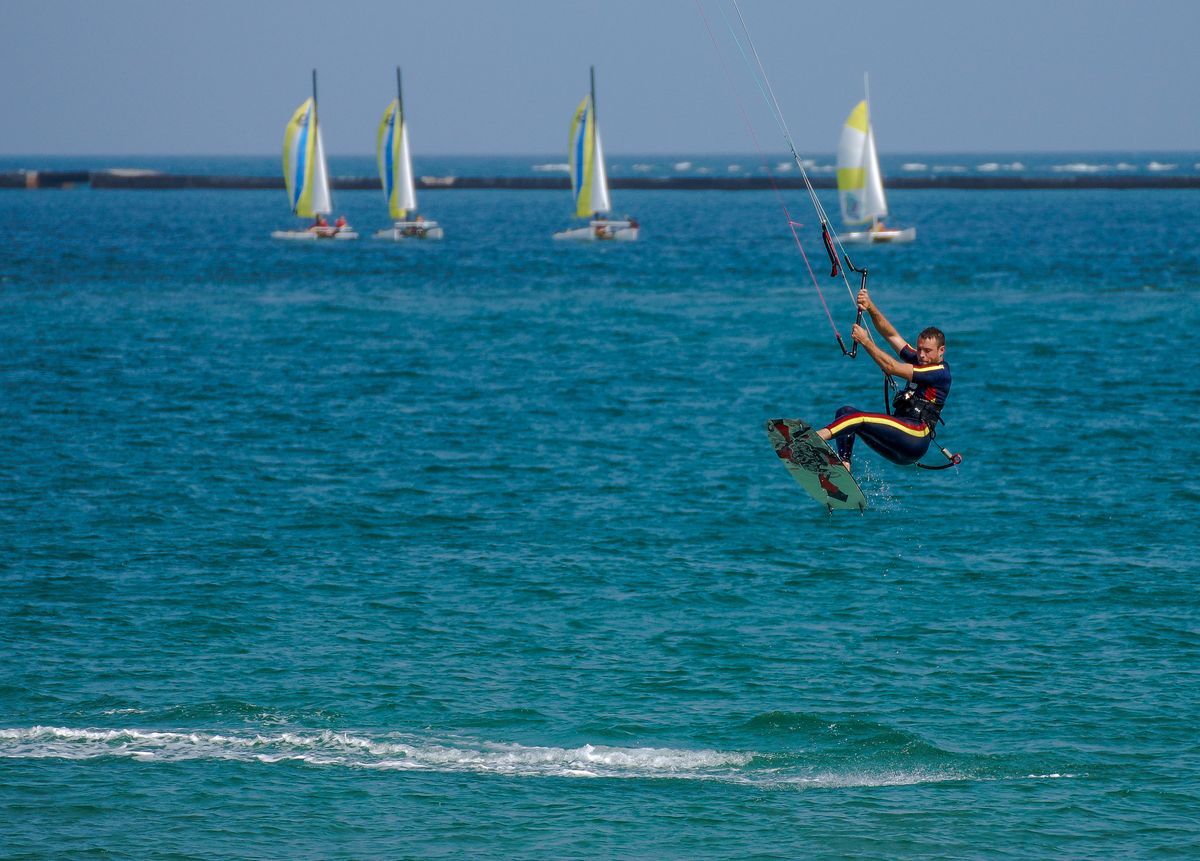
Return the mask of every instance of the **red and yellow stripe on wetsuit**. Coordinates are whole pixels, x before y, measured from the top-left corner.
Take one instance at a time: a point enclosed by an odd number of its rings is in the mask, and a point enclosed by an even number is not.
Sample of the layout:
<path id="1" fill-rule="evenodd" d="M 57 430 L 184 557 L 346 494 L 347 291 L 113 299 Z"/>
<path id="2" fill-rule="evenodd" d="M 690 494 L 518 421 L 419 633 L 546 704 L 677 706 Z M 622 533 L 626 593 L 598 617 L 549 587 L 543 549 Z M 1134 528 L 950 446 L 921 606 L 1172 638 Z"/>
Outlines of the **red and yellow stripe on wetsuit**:
<path id="1" fill-rule="evenodd" d="M 930 429 L 922 422 L 879 413 L 864 412 L 848 406 L 840 409 L 834 421 L 827 427 L 836 442 L 839 455 L 848 462 L 851 458 L 855 438 L 862 438 L 867 445 L 884 457 L 895 463 L 905 465 L 918 461 L 928 449 L 932 436 Z"/>

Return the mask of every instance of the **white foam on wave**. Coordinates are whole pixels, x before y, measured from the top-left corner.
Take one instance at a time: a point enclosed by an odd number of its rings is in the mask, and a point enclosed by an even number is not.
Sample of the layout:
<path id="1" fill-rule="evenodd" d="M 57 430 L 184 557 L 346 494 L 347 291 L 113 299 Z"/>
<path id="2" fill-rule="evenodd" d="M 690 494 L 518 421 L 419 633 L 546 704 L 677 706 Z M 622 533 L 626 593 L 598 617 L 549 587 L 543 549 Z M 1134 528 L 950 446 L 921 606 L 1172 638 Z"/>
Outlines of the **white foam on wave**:
<path id="1" fill-rule="evenodd" d="M 128 728 L 110 729 L 34 726 L 0 729 L 0 759 L 45 759 L 84 760 L 114 757 L 145 763 L 215 760 L 263 764 L 302 763 L 313 767 L 439 773 L 465 773 L 522 777 L 701 780 L 770 788 L 799 789 L 833 789 L 1018 778 L 1020 774 L 982 775 L 969 768 L 896 769 L 890 768 L 813 769 L 809 764 L 791 761 L 781 767 L 763 767 L 776 756 L 740 751 L 644 747 L 617 747 L 587 744 L 577 747 L 534 746 L 461 737 L 431 738 L 405 733 L 390 733 L 377 737 L 331 730 L 271 733 L 229 733 Z M 1069 779 L 1073 773 L 1026 774 L 1025 779 Z"/>
<path id="2" fill-rule="evenodd" d="M 1177 169 L 1178 165 L 1174 163 L 1161 163 L 1156 161 L 1152 161 L 1147 165 L 1147 169 L 1151 171 L 1169 171 Z"/>
<path id="3" fill-rule="evenodd" d="M 393 734 L 378 739 L 343 732 L 283 733 L 277 735 L 111 729 L 81 729 L 38 725 L 30 728 L 0 729 L 0 758 L 61 759 L 79 760 L 106 757 L 126 757 L 141 761 L 229 760 L 270 764 L 297 760 L 314 766 L 393 770 L 419 770 L 531 776 L 634 778 L 728 779 L 753 758 L 750 753 L 664 748 L 627 748 L 585 744 L 577 748 L 541 747 L 463 739 L 431 739 Z"/>
<path id="4" fill-rule="evenodd" d="M 928 166 L 926 163 L 916 162 L 910 162 L 902 164 L 902 170 L 907 171 L 923 171 L 928 170 Z"/>
<path id="5" fill-rule="evenodd" d="M 692 166 L 692 162 L 688 161 L 682 161 L 674 164 L 674 170 L 681 172 L 685 171 L 690 170 Z"/>
<path id="6" fill-rule="evenodd" d="M 545 172 L 558 172 L 569 173 L 570 169 L 569 165 L 565 163 L 544 163 L 531 165 L 534 171 Z"/>
<path id="7" fill-rule="evenodd" d="M 1008 171 L 1017 172 L 1025 170 L 1024 164 L 1018 161 L 1007 163 L 990 162 L 978 165 L 977 168 L 980 172 L 989 172 Z"/>
<path id="8" fill-rule="evenodd" d="M 823 788 L 830 789 L 905 786 L 934 783 L 977 782 L 987 782 L 1012 779 L 1001 775 L 982 776 L 968 770 L 915 768 L 911 769 L 888 769 L 857 771 L 826 771 L 800 776 L 779 776 L 772 785 L 799 788 Z M 1079 775 L 1064 773 L 1030 774 L 1025 777 L 1030 780 L 1071 779 Z M 753 781 L 760 785 L 773 782 L 760 779 Z"/>
<path id="9" fill-rule="evenodd" d="M 800 787 L 827 788 L 855 788 L 897 786 L 978 780 L 977 776 L 951 771 L 928 771 L 918 770 L 904 771 L 884 770 L 861 772 L 830 772 L 801 777 L 789 778 L 781 782 Z"/>

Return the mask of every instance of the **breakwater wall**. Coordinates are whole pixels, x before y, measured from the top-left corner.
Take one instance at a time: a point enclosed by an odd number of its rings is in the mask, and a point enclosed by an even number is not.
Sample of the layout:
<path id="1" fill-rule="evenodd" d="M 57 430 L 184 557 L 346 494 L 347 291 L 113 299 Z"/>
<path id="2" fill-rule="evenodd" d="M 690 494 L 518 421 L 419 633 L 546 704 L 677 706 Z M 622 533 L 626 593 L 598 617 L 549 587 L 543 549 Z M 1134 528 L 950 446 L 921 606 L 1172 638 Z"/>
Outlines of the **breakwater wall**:
<path id="1" fill-rule="evenodd" d="M 22 171 L 0 172 L 0 188 L 68 188 L 85 185 L 98 189 L 216 189 L 239 190 L 283 189 L 283 177 L 199 175 L 177 174 L 146 170 L 100 170 L 96 171 Z M 1074 174 L 1050 177 L 966 176 L 961 175 L 894 177 L 886 179 L 887 189 L 1031 190 L 1114 189 L 1200 189 L 1200 176 L 1137 176 Z M 645 190 L 721 190 L 730 191 L 804 188 L 800 177 L 617 177 L 609 177 L 610 188 Z M 531 177 L 422 177 L 417 180 L 419 190 L 455 189 L 534 190 L 564 190 L 570 187 L 567 176 Z M 332 177 L 334 190 L 381 190 L 380 180 L 373 177 Z M 811 178 L 814 188 L 829 189 L 837 187 L 832 177 Z"/>
<path id="2" fill-rule="evenodd" d="M 89 185 L 92 173 L 88 171 L 49 171 L 23 170 L 19 171 L 0 172 L 0 188 L 25 188 L 29 189 L 46 188 L 68 188 L 80 185 Z"/>

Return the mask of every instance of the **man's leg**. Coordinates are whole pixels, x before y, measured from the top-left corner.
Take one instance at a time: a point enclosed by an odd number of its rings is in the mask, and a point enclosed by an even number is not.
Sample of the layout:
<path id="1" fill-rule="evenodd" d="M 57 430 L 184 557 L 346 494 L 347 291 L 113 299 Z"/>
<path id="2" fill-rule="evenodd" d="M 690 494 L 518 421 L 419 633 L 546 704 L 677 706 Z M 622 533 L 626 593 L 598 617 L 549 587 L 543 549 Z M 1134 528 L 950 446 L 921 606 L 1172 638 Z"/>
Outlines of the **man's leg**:
<path id="1" fill-rule="evenodd" d="M 854 407 L 848 405 L 839 408 L 835 415 L 835 420 L 825 427 L 818 429 L 818 436 L 825 441 L 835 440 L 837 452 L 847 470 L 851 468 L 852 453 L 858 425 L 852 421 L 842 421 L 848 416 L 865 415 Z"/>
<path id="2" fill-rule="evenodd" d="M 861 436 L 866 444 L 888 460 L 899 465 L 916 463 L 928 448 L 931 436 L 927 427 L 919 422 L 878 413 L 867 413 L 856 411 L 851 408 L 844 408 L 838 411 L 838 416 L 826 429 L 838 444 L 840 454 L 844 460 L 849 460 L 848 453 L 843 450 L 843 439 L 847 439 L 852 446 L 855 436 Z"/>

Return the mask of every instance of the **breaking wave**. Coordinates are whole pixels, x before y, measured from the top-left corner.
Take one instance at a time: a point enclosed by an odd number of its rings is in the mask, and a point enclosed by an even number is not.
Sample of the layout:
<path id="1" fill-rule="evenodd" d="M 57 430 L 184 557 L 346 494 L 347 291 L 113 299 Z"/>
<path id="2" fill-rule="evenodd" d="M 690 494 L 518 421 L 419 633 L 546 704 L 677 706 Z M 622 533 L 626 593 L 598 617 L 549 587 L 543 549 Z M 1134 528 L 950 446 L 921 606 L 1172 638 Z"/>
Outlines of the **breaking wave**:
<path id="1" fill-rule="evenodd" d="M 163 731 L 134 728 L 106 729 L 37 726 L 0 729 L 0 759 L 77 759 L 126 758 L 148 763 L 212 760 L 269 764 L 299 763 L 314 767 L 483 774 L 522 777 L 701 780 L 769 787 L 861 787 L 971 780 L 1072 777 L 1068 774 L 1030 774 L 1027 769 L 998 774 L 936 756 L 924 762 L 901 766 L 894 763 L 838 763 L 797 754 L 648 747 L 619 747 L 587 744 L 577 747 L 532 746 L 464 738 L 425 738 L 414 734 L 390 733 L 379 736 L 333 731 L 262 733 Z"/>

